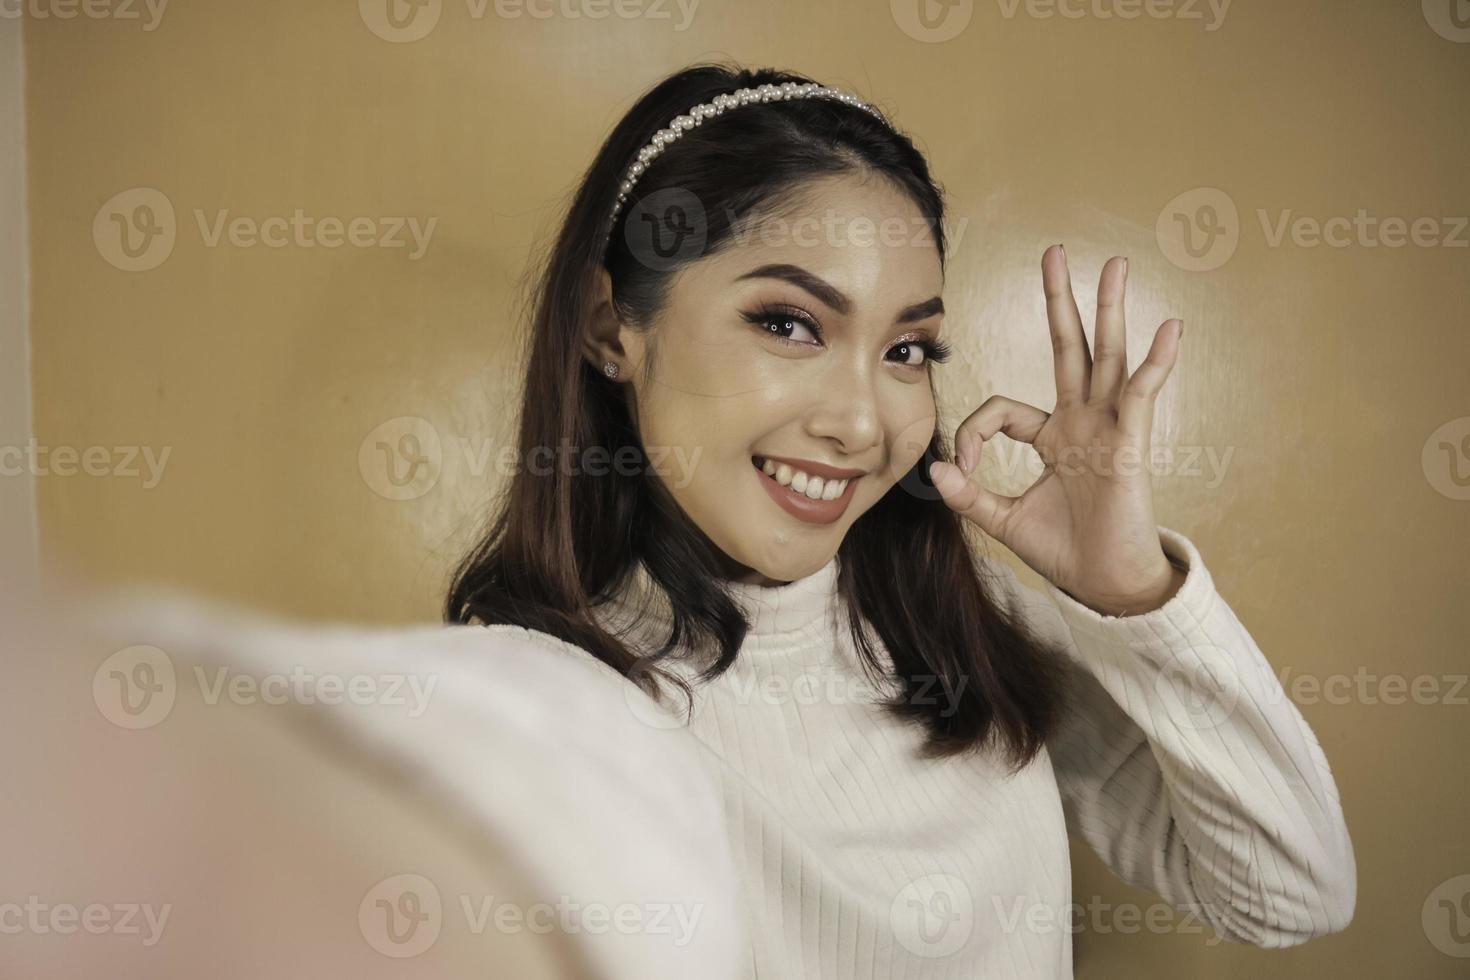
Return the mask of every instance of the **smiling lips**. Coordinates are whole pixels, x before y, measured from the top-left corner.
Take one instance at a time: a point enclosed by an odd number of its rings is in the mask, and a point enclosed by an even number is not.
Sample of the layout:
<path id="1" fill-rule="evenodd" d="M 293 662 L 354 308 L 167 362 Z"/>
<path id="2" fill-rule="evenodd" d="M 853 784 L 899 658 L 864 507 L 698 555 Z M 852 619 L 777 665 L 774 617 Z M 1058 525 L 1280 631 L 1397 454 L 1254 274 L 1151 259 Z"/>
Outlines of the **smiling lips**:
<path id="1" fill-rule="evenodd" d="M 807 460 L 754 456 L 752 462 L 762 485 L 778 505 L 798 519 L 812 524 L 829 524 L 839 519 L 848 507 L 857 478 L 864 475 L 864 471 L 837 468 Z"/>

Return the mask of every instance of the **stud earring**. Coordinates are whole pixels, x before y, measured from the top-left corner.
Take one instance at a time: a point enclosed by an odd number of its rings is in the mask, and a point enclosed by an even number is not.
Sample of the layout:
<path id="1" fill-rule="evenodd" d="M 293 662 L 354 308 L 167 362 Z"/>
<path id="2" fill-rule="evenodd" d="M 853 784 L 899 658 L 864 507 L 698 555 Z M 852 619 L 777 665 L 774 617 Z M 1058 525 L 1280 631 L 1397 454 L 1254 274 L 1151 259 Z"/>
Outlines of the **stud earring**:
<path id="1" fill-rule="evenodd" d="M 612 361 L 606 361 L 603 367 L 603 371 L 606 376 L 611 379 L 617 379 L 619 372 L 619 365 Z"/>

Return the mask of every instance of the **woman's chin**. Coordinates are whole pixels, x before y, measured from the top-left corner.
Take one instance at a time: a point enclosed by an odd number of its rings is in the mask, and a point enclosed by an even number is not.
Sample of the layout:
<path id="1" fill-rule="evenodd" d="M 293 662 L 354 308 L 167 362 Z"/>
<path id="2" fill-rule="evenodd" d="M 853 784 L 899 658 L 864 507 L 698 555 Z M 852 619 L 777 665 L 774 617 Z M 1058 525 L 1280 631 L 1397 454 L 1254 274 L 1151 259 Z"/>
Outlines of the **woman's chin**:
<path id="1" fill-rule="evenodd" d="M 764 586 L 777 586 L 809 576 L 822 568 L 835 555 L 840 539 L 833 541 L 801 541 L 798 535 L 784 529 L 777 529 L 756 548 L 750 560 L 742 563 L 746 571 L 737 581 Z"/>

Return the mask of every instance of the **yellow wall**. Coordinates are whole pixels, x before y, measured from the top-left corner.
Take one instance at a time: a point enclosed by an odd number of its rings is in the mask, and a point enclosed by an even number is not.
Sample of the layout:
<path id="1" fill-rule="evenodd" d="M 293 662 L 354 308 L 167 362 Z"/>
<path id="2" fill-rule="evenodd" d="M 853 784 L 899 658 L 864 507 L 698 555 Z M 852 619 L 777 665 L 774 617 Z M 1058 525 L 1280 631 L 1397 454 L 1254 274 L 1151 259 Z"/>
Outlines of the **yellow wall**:
<path id="1" fill-rule="evenodd" d="M 1179 450 L 1157 485 L 1159 521 L 1194 538 L 1227 598 L 1287 678 L 1354 677 L 1347 699 L 1302 696 L 1302 708 L 1334 763 L 1360 862 L 1358 917 L 1349 932 L 1282 953 L 1206 944 L 1199 935 L 1078 935 L 1078 977 L 1454 977 L 1470 962 L 1446 955 L 1447 920 L 1425 902 L 1439 883 L 1470 871 L 1465 764 L 1470 706 L 1443 703 L 1466 664 L 1469 492 L 1455 483 L 1442 442 L 1469 468 L 1470 259 L 1466 173 L 1470 42 L 1418 3 L 1281 2 L 1185 7 L 1187 15 L 1102 19 L 1119 0 L 1071 0 L 1083 17 L 1037 16 L 1050 6 L 960 2 L 929 37 L 911 5 L 703 1 L 687 16 L 670 0 L 622 6 L 669 17 L 498 17 L 494 0 L 430 0 L 398 42 L 378 0 L 278 4 L 192 0 L 135 18 L 33 18 L 26 25 L 36 442 L 43 447 L 107 447 L 113 476 L 47 474 L 37 479 L 40 531 L 49 562 L 105 579 L 154 579 L 298 615 L 389 623 L 434 617 L 448 563 L 469 540 L 497 479 L 493 451 L 505 443 L 519 375 L 514 332 L 518 277 L 607 130 L 648 84 L 686 62 L 716 56 L 793 68 L 879 101 L 926 149 L 963 230 L 948 273 L 946 334 L 962 355 L 942 371 L 951 421 L 996 391 L 1049 408 L 1052 370 L 1037 267 L 1046 244 L 1066 242 L 1085 319 L 1104 259 L 1129 254 L 1132 365 L 1166 316 L 1186 319 L 1181 361 L 1160 402 L 1154 443 Z M 296 212 L 312 218 L 436 221 L 427 249 L 206 244 L 220 210 L 259 221 Z M 1436 245 L 1330 247 L 1271 240 L 1260 219 L 1354 217 L 1360 208 L 1377 217 L 1431 218 Z M 1204 187 L 1219 189 L 1237 210 L 1216 250 L 1195 261 L 1158 233 L 1179 215 L 1203 217 Z M 400 445 L 402 417 L 418 417 L 428 465 L 395 501 L 376 444 Z M 1075 901 L 1150 904 L 1077 852 Z M 135 259 L 123 253 L 112 215 L 141 219 L 146 203 L 165 234 Z M 1389 674 L 1437 679 L 1436 703 L 1384 704 Z M 156 486 L 141 459 L 129 477 L 127 446 L 169 455 Z"/>

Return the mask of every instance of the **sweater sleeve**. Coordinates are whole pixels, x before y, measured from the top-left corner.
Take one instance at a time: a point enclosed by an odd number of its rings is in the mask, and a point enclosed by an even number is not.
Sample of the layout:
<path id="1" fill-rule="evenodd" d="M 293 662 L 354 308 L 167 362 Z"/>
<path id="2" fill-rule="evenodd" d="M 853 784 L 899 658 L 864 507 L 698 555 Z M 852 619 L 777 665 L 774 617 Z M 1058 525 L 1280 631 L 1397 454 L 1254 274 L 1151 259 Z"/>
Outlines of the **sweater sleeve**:
<path id="1" fill-rule="evenodd" d="M 1196 915 L 1225 939 L 1267 948 L 1295 945 L 1345 928 L 1355 911 L 1356 862 L 1331 770 L 1317 739 L 1281 686 L 1259 648 L 1218 592 L 1192 541 L 1174 530 L 1159 527 L 1164 552 L 1187 569 L 1183 586 L 1160 608 L 1141 615 L 1103 616 L 1045 581 L 1045 594 L 1027 586 L 1005 564 L 994 562 L 1007 605 L 1044 643 L 1063 649 L 1072 668 L 1072 699 L 1058 734 L 1048 746 L 1070 834 L 1080 835 L 1120 879 L 1158 895 L 1176 909 Z"/>

